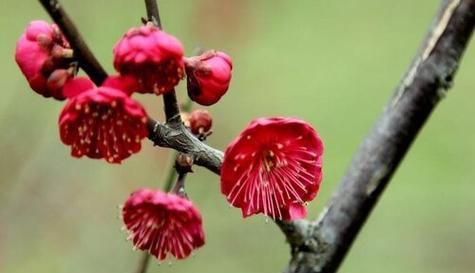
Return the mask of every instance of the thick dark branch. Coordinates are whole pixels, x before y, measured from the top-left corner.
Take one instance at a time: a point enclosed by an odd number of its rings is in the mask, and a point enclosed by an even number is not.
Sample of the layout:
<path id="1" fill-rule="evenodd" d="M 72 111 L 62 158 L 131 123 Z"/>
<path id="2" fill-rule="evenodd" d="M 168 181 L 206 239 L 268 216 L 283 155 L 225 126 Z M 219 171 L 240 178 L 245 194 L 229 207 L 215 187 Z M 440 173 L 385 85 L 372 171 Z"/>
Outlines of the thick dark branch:
<path id="1" fill-rule="evenodd" d="M 316 250 L 317 244 L 311 242 L 311 237 L 310 230 L 312 230 L 312 226 L 314 223 L 304 219 L 305 220 L 299 220 L 288 222 L 290 221 L 285 221 L 277 220 L 275 221 L 278 226 L 281 230 L 286 236 L 287 241 L 291 247 L 291 253 L 297 253 L 301 251 L 309 251 L 309 249 Z"/>
<path id="2" fill-rule="evenodd" d="M 437 103 L 446 95 L 446 91 L 450 87 L 463 53 L 469 41 L 475 22 L 475 0 L 446 0 L 417 56 L 372 131 L 360 147 L 339 187 L 333 196 L 325 213 L 313 228 L 311 238 L 319 244 L 317 250 L 307 253 L 301 252 L 294 255 L 288 271 L 301 273 L 318 272 L 335 272 L 338 268 L 359 231 L 415 138 Z"/>
<path id="3" fill-rule="evenodd" d="M 182 123 L 181 119 L 180 112 L 175 92 L 175 90 L 174 89 L 170 91 L 164 94 L 163 93 L 164 110 L 166 119 L 168 123 L 174 123 L 172 122 L 178 123 Z"/>
<path id="4" fill-rule="evenodd" d="M 68 15 L 57 0 L 39 0 L 48 13 L 62 31 L 74 51 L 74 56 L 78 61 L 80 66 L 90 77 L 96 85 L 101 85 L 108 75 L 95 57 L 87 45 L 76 27 Z"/>
<path id="5" fill-rule="evenodd" d="M 173 148 L 174 149 L 192 156 L 195 164 L 205 167 L 215 173 L 219 175 L 224 153 L 211 147 L 202 142 L 191 133 L 181 122 L 179 123 L 175 122 L 171 123 L 162 124 L 151 119 L 149 119 L 148 124 L 150 134 L 149 137 L 154 143 L 156 145 L 163 147 Z"/>

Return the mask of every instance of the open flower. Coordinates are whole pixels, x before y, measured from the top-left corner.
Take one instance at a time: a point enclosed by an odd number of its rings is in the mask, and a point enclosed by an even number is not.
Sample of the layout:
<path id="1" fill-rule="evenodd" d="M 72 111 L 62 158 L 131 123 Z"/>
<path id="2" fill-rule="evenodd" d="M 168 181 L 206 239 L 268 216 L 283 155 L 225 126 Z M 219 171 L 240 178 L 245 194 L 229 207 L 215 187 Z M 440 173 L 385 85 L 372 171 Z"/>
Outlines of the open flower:
<path id="1" fill-rule="evenodd" d="M 141 86 L 140 93 L 155 93 L 159 95 L 172 90 L 184 76 L 184 67 L 183 58 L 184 50 L 179 40 L 167 33 L 162 31 L 157 27 L 152 24 L 130 29 L 117 43 L 114 48 L 114 68 L 123 75 L 132 75 L 137 79 Z"/>
<path id="2" fill-rule="evenodd" d="M 304 121 L 293 118 L 276 117 L 278 118 L 262 118 L 254 120 L 226 149 L 221 170 L 221 191 L 232 205 L 241 209 L 244 217 L 259 213 L 263 213 L 275 219 L 292 220 L 305 217 L 306 213 L 305 203 L 313 199 L 317 194 L 322 177 L 322 165 L 323 143 L 314 129 Z"/>
<path id="3" fill-rule="evenodd" d="M 104 158 L 110 163 L 119 163 L 124 159 L 137 152 L 141 149 L 141 140 L 148 135 L 146 124 L 147 120 L 147 115 L 143 107 L 129 96 L 127 92 L 107 86 L 93 87 L 92 83 L 87 84 L 87 80 L 79 78 L 68 82 L 64 88 L 66 94 L 71 97 L 63 109 L 59 118 L 60 136 L 63 143 L 71 146 L 71 154 L 75 157 L 85 156 L 97 159 Z"/>
<path id="4" fill-rule="evenodd" d="M 59 100 L 66 98 L 62 95 L 61 89 L 67 79 L 71 78 L 74 71 L 69 69 L 72 62 L 72 50 L 57 26 L 48 24 L 46 21 L 31 21 L 28 26 L 17 42 L 15 53 L 15 59 L 31 88 L 36 92 L 46 97 L 53 97 Z"/>
<path id="5" fill-rule="evenodd" d="M 150 189 L 141 189 L 132 193 L 124 205 L 122 211 L 123 220 L 133 242 L 135 247 L 141 250 L 147 251 L 160 260 L 164 260 L 169 253 L 178 259 L 182 259 L 188 257 L 194 249 L 198 248 L 204 245 L 205 241 L 205 236 L 202 227 L 202 219 L 199 212 L 190 201 L 175 194 L 168 194 L 163 192 Z"/>
<path id="6" fill-rule="evenodd" d="M 228 55 L 222 52 L 212 50 L 206 52 L 199 56 L 191 57 L 186 59 L 185 64 L 187 79 L 187 89 L 189 97 L 194 101 L 202 105 L 208 106 L 215 103 L 225 94 L 228 89 L 232 75 L 232 60 Z"/>

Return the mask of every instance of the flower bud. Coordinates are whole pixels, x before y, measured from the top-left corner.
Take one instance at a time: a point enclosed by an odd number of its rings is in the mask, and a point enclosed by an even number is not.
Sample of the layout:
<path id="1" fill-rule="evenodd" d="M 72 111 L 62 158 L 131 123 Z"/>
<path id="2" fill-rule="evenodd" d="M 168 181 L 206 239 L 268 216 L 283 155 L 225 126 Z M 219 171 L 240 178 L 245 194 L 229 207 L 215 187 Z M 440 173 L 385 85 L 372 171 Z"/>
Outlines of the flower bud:
<path id="1" fill-rule="evenodd" d="M 187 76 L 187 88 L 189 97 L 194 101 L 202 105 L 208 106 L 215 103 L 225 94 L 228 89 L 232 75 L 232 60 L 228 55 L 222 52 L 212 50 L 206 52 L 201 55 L 185 59 L 185 69 Z"/>
<path id="2" fill-rule="evenodd" d="M 129 75 L 135 77 L 141 86 L 140 90 L 134 90 L 142 93 L 154 93 L 158 95 L 171 91 L 179 82 L 184 76 L 184 69 L 183 58 L 184 50 L 179 40 L 173 36 L 161 30 L 152 24 L 147 25 L 135 28 L 131 28 L 117 43 L 114 47 L 114 67 L 122 75 Z"/>
<path id="3" fill-rule="evenodd" d="M 212 118 L 208 111 L 201 109 L 199 109 L 192 112 L 189 118 L 190 128 L 192 133 L 196 135 L 207 135 L 209 132 L 212 126 Z"/>
<path id="4" fill-rule="evenodd" d="M 53 97 L 65 97 L 62 93 L 62 89 L 64 85 L 67 81 L 73 77 L 73 74 L 71 70 L 63 69 L 57 69 L 52 72 L 48 78 L 46 83 L 50 93 Z"/>
<path id="5" fill-rule="evenodd" d="M 192 172 L 192 168 L 193 164 L 194 161 L 192 156 L 188 154 L 180 153 L 176 159 L 175 165 L 175 169 L 180 173 L 185 173 Z"/>
<path id="6" fill-rule="evenodd" d="M 17 42 L 15 54 L 15 59 L 31 88 L 36 92 L 45 97 L 53 97 L 59 100 L 63 100 L 64 98 L 59 86 L 67 77 L 65 71 L 72 66 L 72 51 L 68 43 L 56 25 L 51 25 L 44 21 L 32 21 L 28 26 Z M 56 70 L 60 70 L 59 72 L 55 73 Z"/>
<path id="7" fill-rule="evenodd" d="M 56 59 L 68 59 L 73 58 L 73 50 L 71 49 L 61 47 L 63 46 L 56 45 L 52 48 L 51 52 L 51 56 Z"/>

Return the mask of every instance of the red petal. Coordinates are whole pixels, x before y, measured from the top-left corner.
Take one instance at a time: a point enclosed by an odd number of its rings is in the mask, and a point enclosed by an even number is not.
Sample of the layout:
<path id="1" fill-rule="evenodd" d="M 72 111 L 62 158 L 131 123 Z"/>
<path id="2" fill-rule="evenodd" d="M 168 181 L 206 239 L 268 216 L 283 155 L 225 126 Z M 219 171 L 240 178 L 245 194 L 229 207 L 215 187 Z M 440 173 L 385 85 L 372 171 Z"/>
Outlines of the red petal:
<path id="1" fill-rule="evenodd" d="M 94 84 L 89 78 L 85 77 L 79 77 L 71 80 L 67 82 L 66 83 L 63 88 L 63 95 L 67 98 L 72 98 L 84 92 L 93 88 L 94 88 Z"/>

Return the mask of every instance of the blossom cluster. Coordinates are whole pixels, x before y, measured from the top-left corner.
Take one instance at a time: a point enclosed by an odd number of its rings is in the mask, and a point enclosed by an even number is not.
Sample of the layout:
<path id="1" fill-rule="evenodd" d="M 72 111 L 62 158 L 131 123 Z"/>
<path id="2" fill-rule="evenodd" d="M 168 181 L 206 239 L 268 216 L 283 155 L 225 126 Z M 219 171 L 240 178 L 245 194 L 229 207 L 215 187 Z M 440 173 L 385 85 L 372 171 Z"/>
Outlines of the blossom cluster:
<path id="1" fill-rule="evenodd" d="M 85 156 L 94 159 L 103 159 L 109 163 L 119 163 L 141 150 L 141 141 L 149 135 L 149 117 L 144 107 L 132 97 L 135 93 L 162 95 L 172 91 L 186 77 L 188 97 L 193 101 L 204 106 L 210 106 L 219 101 L 229 88 L 233 67 L 231 58 L 223 52 L 210 50 L 197 56 L 185 57 L 183 46 L 179 40 L 151 23 L 129 29 L 113 48 L 113 65 L 117 73 L 101 82 L 94 82 L 86 77 L 76 77 L 78 69 L 74 52 L 58 27 L 43 21 L 32 21 L 17 42 L 15 58 L 22 72 L 33 90 L 45 97 L 66 101 L 58 120 L 60 139 L 65 145 L 70 146 L 72 156 L 78 158 Z M 316 197 L 322 178 L 323 143 L 317 132 L 306 122 L 298 118 L 272 117 L 257 119 L 251 122 L 226 149 L 221 168 L 221 192 L 231 205 L 241 209 L 243 218 L 260 213 L 277 220 L 290 221 L 306 217 L 306 204 Z M 159 190 L 143 188 L 131 193 L 121 210 L 123 221 L 135 248 L 148 252 L 160 260 L 166 259 L 168 254 L 180 259 L 188 257 L 193 250 L 204 245 L 205 239 L 200 212 L 185 194 L 178 192 L 166 193 Z M 183 122 L 193 135 L 203 142 L 211 133 L 212 119 L 208 111 L 199 109 L 189 113 L 181 113 Z M 187 163 L 192 164 L 193 159 L 187 157 Z"/>

